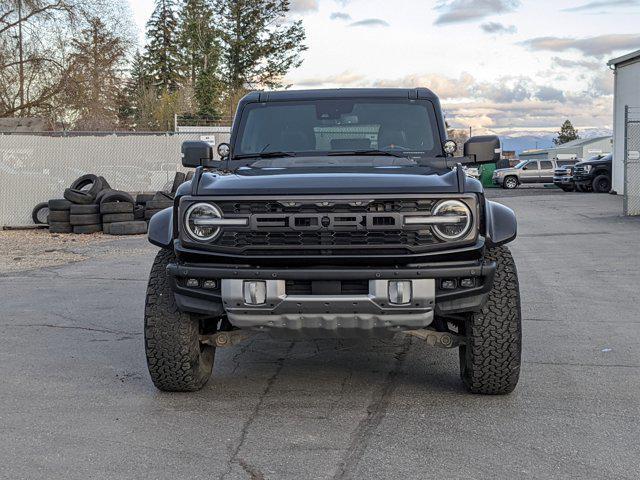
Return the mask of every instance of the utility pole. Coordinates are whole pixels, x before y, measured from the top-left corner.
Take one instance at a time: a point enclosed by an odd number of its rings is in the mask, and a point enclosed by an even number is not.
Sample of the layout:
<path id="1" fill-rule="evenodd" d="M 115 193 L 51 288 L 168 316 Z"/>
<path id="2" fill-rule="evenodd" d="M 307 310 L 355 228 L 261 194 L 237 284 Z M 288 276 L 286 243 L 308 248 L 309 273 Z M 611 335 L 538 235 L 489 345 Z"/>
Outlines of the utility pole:
<path id="1" fill-rule="evenodd" d="M 22 0 L 18 0 L 17 4 L 18 14 L 18 44 L 19 54 L 19 84 L 20 110 L 20 115 L 24 115 L 23 109 L 25 104 L 24 91 L 24 71 L 23 48 L 22 18 Z"/>
<path id="2" fill-rule="evenodd" d="M 472 136 L 472 128 L 470 125 L 469 130 L 469 138 L 473 137 Z"/>

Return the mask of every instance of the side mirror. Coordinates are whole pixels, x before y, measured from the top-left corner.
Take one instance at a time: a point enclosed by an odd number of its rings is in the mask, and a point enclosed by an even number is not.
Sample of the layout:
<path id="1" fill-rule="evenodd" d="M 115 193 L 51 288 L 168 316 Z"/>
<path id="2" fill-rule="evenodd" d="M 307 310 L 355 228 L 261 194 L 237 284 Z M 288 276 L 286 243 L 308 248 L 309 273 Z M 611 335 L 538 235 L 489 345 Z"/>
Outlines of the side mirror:
<path id="1" fill-rule="evenodd" d="M 522 170 L 528 170 L 528 168 L 526 165 L 522 167 Z"/>
<path id="2" fill-rule="evenodd" d="M 209 166 L 209 164 L 213 162 L 213 148 L 209 143 L 202 141 L 185 141 L 182 145 L 182 165 L 185 167 L 189 167 L 193 168 L 201 166 Z"/>
<path id="3" fill-rule="evenodd" d="M 475 136 L 470 138 L 464 145 L 464 156 L 476 159 L 473 163 L 483 164 L 481 163 L 494 163 L 500 160 L 501 148 L 499 137 L 492 135 L 486 136 Z"/>

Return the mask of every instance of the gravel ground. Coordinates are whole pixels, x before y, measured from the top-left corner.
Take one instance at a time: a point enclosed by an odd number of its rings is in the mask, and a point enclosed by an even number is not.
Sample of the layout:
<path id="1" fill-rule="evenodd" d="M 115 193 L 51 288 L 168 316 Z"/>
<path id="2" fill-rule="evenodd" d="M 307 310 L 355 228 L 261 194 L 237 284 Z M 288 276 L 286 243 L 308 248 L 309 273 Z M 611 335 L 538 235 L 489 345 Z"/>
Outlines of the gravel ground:
<path id="1" fill-rule="evenodd" d="M 52 267 L 85 260 L 102 255 L 113 255 L 121 253 L 122 247 L 131 242 L 131 238 L 111 236 L 100 233 L 88 235 L 64 234 L 52 234 L 46 229 L 30 230 L 0 231 L 0 274 L 5 273 Z"/>
<path id="2" fill-rule="evenodd" d="M 621 218 L 622 198 L 520 189 L 503 197 L 493 189 L 487 194 L 515 209 L 519 220 L 519 238 L 511 245 L 519 272 L 523 301 L 523 363 L 521 381 L 513 394 L 500 397 L 468 395 L 459 382 L 457 352 L 429 348 L 417 339 L 283 342 L 260 336 L 234 347 L 218 350 L 212 379 L 202 391 L 191 394 L 158 393 L 148 378 L 143 347 L 142 322 L 147 278 L 156 250 L 140 237 L 74 248 L 62 243 L 63 250 L 101 252 L 85 261 L 48 268 L 0 274 L 0 478 L 57 480 L 120 479 L 316 480 L 379 479 L 636 479 L 640 470 L 640 376 L 638 307 L 640 218 Z"/>

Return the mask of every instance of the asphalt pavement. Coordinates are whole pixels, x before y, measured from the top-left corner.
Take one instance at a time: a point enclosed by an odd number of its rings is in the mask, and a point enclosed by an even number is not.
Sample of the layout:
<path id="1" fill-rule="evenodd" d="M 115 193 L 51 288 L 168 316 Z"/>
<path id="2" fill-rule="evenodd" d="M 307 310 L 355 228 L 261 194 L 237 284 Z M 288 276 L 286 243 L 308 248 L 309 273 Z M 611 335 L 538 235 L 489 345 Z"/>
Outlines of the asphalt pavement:
<path id="1" fill-rule="evenodd" d="M 143 348 L 142 325 L 146 279 L 156 250 L 140 237 L 118 242 L 118 249 L 93 258 L 60 266 L 3 274 L 0 282 L 0 479 L 327 479 L 524 478 L 637 479 L 640 475 L 640 319 L 638 300 L 640 289 L 640 218 L 621 218 L 622 198 L 607 195 L 566 193 L 547 189 L 522 189 L 515 192 L 489 191 L 489 195 L 517 211 L 520 237 L 511 245 L 519 271 L 523 301 L 523 363 L 520 383 L 513 394 L 499 398 L 466 394 L 458 378 L 458 351 L 431 349 L 418 340 L 285 342 L 259 336 L 235 347 L 217 351 L 213 378 L 202 391 L 190 394 L 169 394 L 156 391 L 147 374 Z"/>

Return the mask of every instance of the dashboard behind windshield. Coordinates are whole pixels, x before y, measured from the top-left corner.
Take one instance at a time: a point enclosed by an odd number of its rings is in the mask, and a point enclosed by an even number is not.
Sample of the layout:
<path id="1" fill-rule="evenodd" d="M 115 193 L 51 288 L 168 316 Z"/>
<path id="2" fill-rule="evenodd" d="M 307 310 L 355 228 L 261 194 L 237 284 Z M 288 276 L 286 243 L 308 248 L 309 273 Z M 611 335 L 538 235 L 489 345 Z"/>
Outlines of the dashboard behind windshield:
<path id="1" fill-rule="evenodd" d="M 344 99 L 301 101 L 285 101 L 247 104 L 243 110 L 237 138 L 234 148 L 234 156 L 278 152 L 311 155 L 334 154 L 373 150 L 382 150 L 410 157 L 432 157 L 442 155 L 434 107 L 429 101 L 404 99 L 374 99 Z"/>

